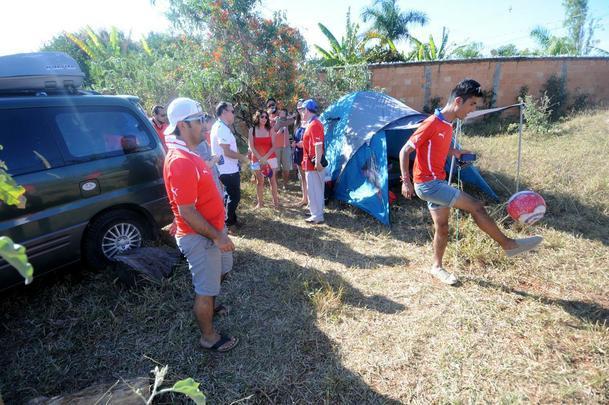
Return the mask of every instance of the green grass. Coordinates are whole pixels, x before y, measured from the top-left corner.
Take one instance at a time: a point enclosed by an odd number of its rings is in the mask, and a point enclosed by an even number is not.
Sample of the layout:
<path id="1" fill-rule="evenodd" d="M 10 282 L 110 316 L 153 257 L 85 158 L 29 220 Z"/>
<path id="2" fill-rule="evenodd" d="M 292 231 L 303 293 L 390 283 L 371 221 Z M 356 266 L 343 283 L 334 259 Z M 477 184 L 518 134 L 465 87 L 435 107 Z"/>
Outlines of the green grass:
<path id="1" fill-rule="evenodd" d="M 609 135 L 608 111 L 598 111 L 570 118 L 545 137 L 525 134 L 521 184 L 544 195 L 549 213 L 539 224 L 523 229 L 505 218 L 504 205 L 488 206 L 509 235 L 542 234 L 546 240 L 539 252 L 514 259 L 506 259 L 466 215 L 454 215 L 446 265 L 460 276 L 463 285 L 453 289 L 434 282 L 424 271 L 431 261 L 431 221 L 423 202 L 401 200 L 392 210 L 393 227 L 385 228 L 358 210 L 332 203 L 324 226 L 306 227 L 303 210 L 291 209 L 253 211 L 253 188 L 247 183 L 241 211 L 247 225 L 236 240 L 235 269 L 224 286 L 221 299 L 233 308 L 229 316 L 216 321 L 219 330 L 240 336 L 242 342 L 234 351 L 223 355 L 210 354 L 197 349 L 197 331 L 191 312 L 193 294 L 188 273 L 184 266 L 160 285 L 143 284 L 128 290 L 109 272 L 84 271 L 36 281 L 31 287 L 3 295 L 0 334 L 0 390 L 7 403 L 22 402 L 38 396 L 73 392 L 97 383 L 146 376 L 156 364 L 170 364 L 169 383 L 189 376 L 199 380 L 211 403 L 385 403 L 409 402 L 426 403 L 609 403 Z M 517 135 L 465 136 L 461 143 L 479 154 L 479 166 L 505 202 L 514 189 Z M 296 185 L 281 197 L 285 203 L 298 201 Z M 460 228 L 458 245 L 454 239 L 457 222 Z"/>

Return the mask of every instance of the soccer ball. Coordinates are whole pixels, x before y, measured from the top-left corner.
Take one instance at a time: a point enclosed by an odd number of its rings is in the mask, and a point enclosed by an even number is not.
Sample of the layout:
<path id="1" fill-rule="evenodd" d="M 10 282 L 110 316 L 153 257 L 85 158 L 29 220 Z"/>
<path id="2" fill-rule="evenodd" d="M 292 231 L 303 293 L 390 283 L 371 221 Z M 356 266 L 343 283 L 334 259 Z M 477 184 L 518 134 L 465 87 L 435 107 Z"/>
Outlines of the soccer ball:
<path id="1" fill-rule="evenodd" d="M 271 178 L 273 174 L 273 171 L 270 165 L 268 164 L 266 164 L 261 166 L 261 173 L 267 178 Z"/>
<path id="2" fill-rule="evenodd" d="M 516 221 L 528 225 L 532 224 L 540 220 L 544 215 L 546 211 L 546 204 L 543 198 L 538 194 L 532 191 L 526 190 L 527 191 L 522 191 L 515 194 L 508 200 L 507 209 L 508 214 Z"/>

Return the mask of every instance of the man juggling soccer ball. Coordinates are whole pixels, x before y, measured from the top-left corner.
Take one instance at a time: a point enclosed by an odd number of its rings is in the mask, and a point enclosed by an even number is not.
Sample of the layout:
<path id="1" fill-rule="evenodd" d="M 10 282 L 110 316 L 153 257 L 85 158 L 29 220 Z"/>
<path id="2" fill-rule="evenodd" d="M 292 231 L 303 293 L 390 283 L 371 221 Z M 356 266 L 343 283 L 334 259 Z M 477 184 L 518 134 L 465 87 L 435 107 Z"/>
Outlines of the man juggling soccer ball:
<path id="1" fill-rule="evenodd" d="M 499 244 L 507 256 L 514 256 L 528 251 L 538 246 L 543 240 L 540 235 L 521 239 L 511 239 L 502 232 L 487 212 L 482 202 L 447 183 L 444 168 L 448 154 L 461 159 L 461 155 L 469 152 L 452 148 L 452 120 L 463 119 L 475 109 L 482 95 L 480 84 L 476 80 L 467 79 L 460 82 L 452 91 L 445 107 L 438 110 L 424 121 L 400 151 L 400 162 L 402 185 L 402 194 L 409 200 L 416 191 L 417 196 L 427 202 L 434 226 L 433 248 L 434 252 L 433 263 L 429 272 L 441 282 L 451 285 L 458 283 L 457 277 L 443 268 L 442 262 L 448 239 L 448 226 L 450 210 L 453 207 L 463 210 L 471 214 L 478 227 L 486 233 Z M 409 165 L 409 157 L 412 151 L 417 151 L 413 169 L 413 181 L 410 180 Z"/>

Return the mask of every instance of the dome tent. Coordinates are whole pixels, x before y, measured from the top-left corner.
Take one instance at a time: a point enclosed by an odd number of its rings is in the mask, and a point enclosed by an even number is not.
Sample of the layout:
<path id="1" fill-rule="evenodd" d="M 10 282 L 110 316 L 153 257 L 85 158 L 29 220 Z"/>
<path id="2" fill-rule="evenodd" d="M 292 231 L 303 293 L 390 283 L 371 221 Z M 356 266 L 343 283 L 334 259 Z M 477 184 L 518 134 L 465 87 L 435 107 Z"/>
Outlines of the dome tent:
<path id="1" fill-rule="evenodd" d="M 331 180 L 333 197 L 364 210 L 384 224 L 390 225 L 389 202 L 389 186 L 399 181 L 399 151 L 419 125 L 428 115 L 416 111 L 390 96 L 377 92 L 365 91 L 352 93 L 344 96 L 326 109 L 320 117 L 325 129 L 325 152 L 328 163 L 326 170 L 326 180 Z M 477 169 L 471 164 L 461 170 L 461 180 L 476 186 L 496 200 L 497 196 L 480 175 Z M 446 161 L 450 166 L 450 158 Z"/>

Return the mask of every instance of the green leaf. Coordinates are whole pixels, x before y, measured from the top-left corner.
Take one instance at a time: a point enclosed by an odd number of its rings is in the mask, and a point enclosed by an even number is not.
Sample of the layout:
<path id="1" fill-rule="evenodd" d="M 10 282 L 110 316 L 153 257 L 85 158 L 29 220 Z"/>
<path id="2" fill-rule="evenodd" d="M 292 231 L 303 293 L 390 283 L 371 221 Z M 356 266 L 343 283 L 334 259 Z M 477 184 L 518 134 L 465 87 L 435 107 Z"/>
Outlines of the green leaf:
<path id="1" fill-rule="evenodd" d="M 0 169 L 0 201 L 3 201 L 8 204 L 17 206 L 24 209 L 24 203 L 25 201 L 23 195 L 25 193 L 25 189 L 21 186 L 17 184 L 11 176 L 7 173 L 4 170 Z"/>
<path id="2" fill-rule="evenodd" d="M 14 243 L 9 237 L 1 236 L 0 239 L 0 256 L 19 271 L 20 274 L 24 277 L 26 286 L 33 280 L 33 267 L 28 261 L 24 246 Z"/>
<path id="3" fill-rule="evenodd" d="M 183 380 L 177 381 L 171 389 L 176 392 L 181 393 L 187 396 L 191 399 L 198 405 L 206 405 L 206 397 L 199 389 L 200 384 L 190 377 Z"/>
<path id="4" fill-rule="evenodd" d="M 341 53 L 343 49 L 335 37 L 327 27 L 325 27 L 322 23 L 318 23 L 319 28 L 329 41 L 332 47 L 336 53 Z"/>

